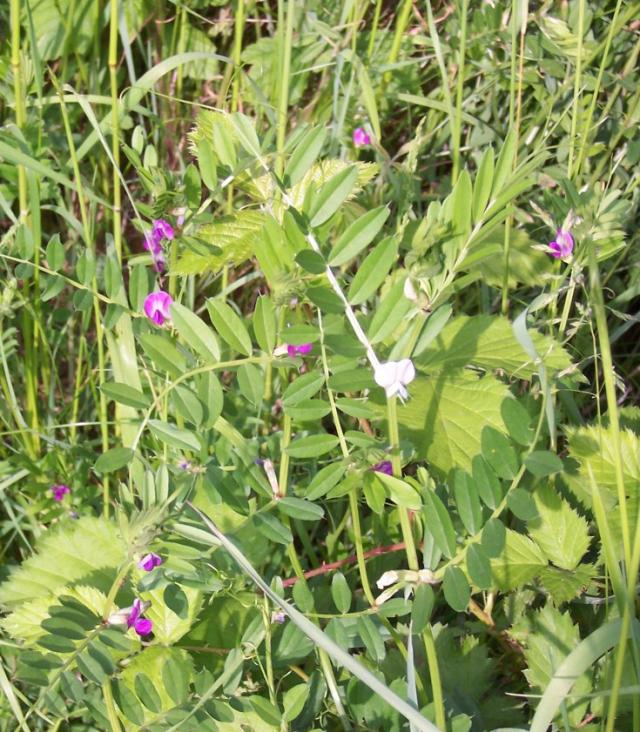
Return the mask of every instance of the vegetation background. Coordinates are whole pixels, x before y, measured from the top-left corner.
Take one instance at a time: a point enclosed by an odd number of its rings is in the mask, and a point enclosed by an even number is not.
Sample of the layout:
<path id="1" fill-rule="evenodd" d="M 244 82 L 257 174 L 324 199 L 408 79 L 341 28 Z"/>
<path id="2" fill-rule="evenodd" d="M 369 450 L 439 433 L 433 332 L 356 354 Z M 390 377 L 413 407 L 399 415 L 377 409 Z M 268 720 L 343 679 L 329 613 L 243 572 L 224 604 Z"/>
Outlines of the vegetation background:
<path id="1" fill-rule="evenodd" d="M 451 731 L 640 730 L 640 626 L 637 619 L 637 579 L 640 562 L 639 247 L 640 2 L 606 1 L 298 1 L 8 0 L 0 5 L 0 389 L 0 582 L 0 726 L 7 730 L 446 730 Z"/>

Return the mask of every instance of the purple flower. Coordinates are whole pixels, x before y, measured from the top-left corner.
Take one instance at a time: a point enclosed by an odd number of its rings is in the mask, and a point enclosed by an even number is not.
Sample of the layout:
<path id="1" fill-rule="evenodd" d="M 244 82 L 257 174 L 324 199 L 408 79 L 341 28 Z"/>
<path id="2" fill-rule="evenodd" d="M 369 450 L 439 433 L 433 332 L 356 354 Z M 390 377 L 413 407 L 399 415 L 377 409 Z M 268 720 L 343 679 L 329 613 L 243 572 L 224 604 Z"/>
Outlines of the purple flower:
<path id="1" fill-rule="evenodd" d="M 152 571 L 155 567 L 159 566 L 163 563 L 163 559 L 157 554 L 152 552 L 147 554 L 139 561 L 137 566 L 142 569 L 148 572 Z"/>
<path id="2" fill-rule="evenodd" d="M 133 603 L 128 614 L 126 622 L 128 628 L 133 627 L 136 633 L 141 636 L 147 635 L 151 632 L 153 624 L 151 620 L 141 617 L 142 614 L 148 606 L 147 604 L 136 598 Z"/>
<path id="3" fill-rule="evenodd" d="M 174 230 L 170 223 L 163 219 L 161 219 L 152 221 L 152 236 L 156 242 L 161 242 L 162 239 L 173 240 L 174 236 Z"/>
<path id="4" fill-rule="evenodd" d="M 357 127 L 353 132 L 353 143 L 357 148 L 369 145 L 371 144 L 371 139 L 368 133 L 361 127 Z"/>
<path id="5" fill-rule="evenodd" d="M 51 486 L 52 495 L 55 501 L 60 502 L 63 500 L 64 495 L 68 494 L 72 491 L 70 489 L 67 485 L 61 484 Z"/>
<path id="6" fill-rule="evenodd" d="M 273 611 L 271 619 L 272 623 L 283 624 L 286 619 L 286 615 L 283 610 Z"/>
<path id="7" fill-rule="evenodd" d="M 311 352 L 312 348 L 312 343 L 306 343 L 299 345 L 287 345 L 287 352 L 290 357 L 294 357 L 298 355 L 302 356 L 307 355 Z"/>
<path id="8" fill-rule="evenodd" d="M 371 470 L 388 475 L 393 475 L 393 470 L 391 461 L 383 461 L 373 466 L 372 466 Z"/>
<path id="9" fill-rule="evenodd" d="M 550 254 L 555 258 L 567 258 L 572 254 L 574 246 L 574 240 L 570 232 L 559 228 L 556 233 L 556 239 L 549 243 Z"/>
<path id="10" fill-rule="evenodd" d="M 172 297 L 167 293 L 163 291 L 150 293 L 145 299 L 144 304 L 144 311 L 148 318 L 161 327 L 166 320 L 170 320 L 170 307 L 173 302 Z"/>

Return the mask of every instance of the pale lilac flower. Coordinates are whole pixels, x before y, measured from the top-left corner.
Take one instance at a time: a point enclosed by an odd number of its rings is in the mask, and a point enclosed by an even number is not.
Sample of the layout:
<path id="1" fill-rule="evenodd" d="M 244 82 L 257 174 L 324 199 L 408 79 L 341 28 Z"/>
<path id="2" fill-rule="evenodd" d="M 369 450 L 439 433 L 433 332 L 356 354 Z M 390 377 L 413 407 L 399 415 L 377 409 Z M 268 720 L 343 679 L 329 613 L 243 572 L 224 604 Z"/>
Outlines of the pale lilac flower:
<path id="1" fill-rule="evenodd" d="M 391 397 L 397 394 L 402 399 L 406 399 L 408 394 L 406 387 L 415 377 L 415 367 L 410 359 L 403 359 L 397 362 L 393 361 L 385 363 L 379 364 L 375 370 L 374 377 L 376 383 L 384 388 L 387 397 Z"/>
<path id="2" fill-rule="evenodd" d="M 567 258 L 572 254 L 574 246 L 574 240 L 571 233 L 562 229 L 558 229 L 556 233 L 556 239 L 549 243 L 550 254 L 555 258 Z"/>
<path id="3" fill-rule="evenodd" d="M 383 461 L 373 466 L 372 466 L 371 470 L 388 475 L 393 475 L 393 470 L 391 461 Z"/>
<path id="4" fill-rule="evenodd" d="M 159 566 L 163 563 L 163 559 L 157 554 L 152 552 L 145 555 L 138 563 L 138 567 L 148 572 L 153 570 L 155 567 Z"/>
<path id="5" fill-rule="evenodd" d="M 298 355 L 302 356 L 307 355 L 311 352 L 312 348 L 312 343 L 306 343 L 299 345 L 287 345 L 287 352 L 290 357 L 294 357 Z"/>
<path id="6" fill-rule="evenodd" d="M 284 611 L 280 610 L 272 612 L 272 623 L 284 624 L 282 623 L 284 623 L 286 619 L 286 615 Z"/>
<path id="7" fill-rule="evenodd" d="M 62 484 L 58 484 L 51 487 L 51 490 L 53 495 L 53 499 L 58 502 L 62 501 L 65 495 L 71 492 L 70 488 L 66 485 Z"/>
<path id="8" fill-rule="evenodd" d="M 149 605 L 136 598 L 129 611 L 126 623 L 128 628 L 133 627 L 136 633 L 141 636 L 147 635 L 151 632 L 153 624 L 151 620 L 140 617 Z"/>
<path id="9" fill-rule="evenodd" d="M 167 293 L 163 291 L 158 291 L 150 294 L 145 298 L 144 305 L 144 311 L 148 318 L 161 327 L 166 320 L 170 320 L 170 307 L 173 302 L 172 297 Z"/>
<path id="10" fill-rule="evenodd" d="M 357 127 L 353 132 L 353 144 L 357 147 L 361 147 L 366 146 L 371 144 L 371 139 L 368 133 L 361 127 Z"/>

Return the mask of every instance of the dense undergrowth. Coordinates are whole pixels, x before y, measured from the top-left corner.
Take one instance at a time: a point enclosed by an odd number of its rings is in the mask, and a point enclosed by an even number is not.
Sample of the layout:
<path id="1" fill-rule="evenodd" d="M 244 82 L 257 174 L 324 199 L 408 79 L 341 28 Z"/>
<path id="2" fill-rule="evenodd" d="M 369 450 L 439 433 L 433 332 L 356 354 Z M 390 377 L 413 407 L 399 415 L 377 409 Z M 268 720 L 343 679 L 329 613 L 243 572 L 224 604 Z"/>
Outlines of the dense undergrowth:
<path id="1" fill-rule="evenodd" d="M 629 2 L 332 2 L 11 0 L 0 7 L 0 262 L 1 584 L 0 725 L 7 730 L 446 730 L 453 732 L 640 729 L 640 643 L 636 591 L 640 552 L 640 419 L 638 215 L 640 3 Z"/>

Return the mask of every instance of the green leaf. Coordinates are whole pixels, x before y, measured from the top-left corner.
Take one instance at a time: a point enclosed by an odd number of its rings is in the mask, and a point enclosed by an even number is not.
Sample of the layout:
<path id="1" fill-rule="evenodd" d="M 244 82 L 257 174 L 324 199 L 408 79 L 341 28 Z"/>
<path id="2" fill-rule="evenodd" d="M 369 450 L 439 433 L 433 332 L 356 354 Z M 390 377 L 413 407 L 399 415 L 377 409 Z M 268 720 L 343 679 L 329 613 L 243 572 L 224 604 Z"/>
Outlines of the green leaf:
<path id="1" fill-rule="evenodd" d="M 151 679 L 144 673 L 138 673 L 135 677 L 134 686 L 137 697 L 142 703 L 146 707 L 151 711 L 155 713 L 159 712 L 162 708 L 162 701 Z"/>
<path id="2" fill-rule="evenodd" d="M 299 252 L 295 257 L 296 263 L 303 269 L 311 274 L 323 274 L 326 270 L 327 266 L 324 260 L 320 254 L 310 249 L 306 249 Z"/>
<path id="3" fill-rule="evenodd" d="M 114 699 L 124 716 L 131 722 L 139 726 L 144 725 L 144 711 L 140 703 L 135 695 L 126 685 L 117 680 L 112 686 Z"/>
<path id="4" fill-rule="evenodd" d="M 189 164 L 186 169 L 184 175 L 185 195 L 188 207 L 192 210 L 196 210 L 200 205 L 202 194 L 200 175 L 197 167 L 193 164 Z"/>
<path id="5" fill-rule="evenodd" d="M 260 718 L 262 720 L 272 727 L 279 727 L 282 720 L 282 716 L 279 710 L 265 698 L 257 695 L 250 695 L 252 696 L 245 697 L 254 709 Z"/>
<path id="6" fill-rule="evenodd" d="M 98 660 L 89 654 L 88 650 L 86 650 L 78 655 L 76 659 L 78 670 L 88 679 L 100 685 L 106 678 L 106 674 Z"/>
<path id="7" fill-rule="evenodd" d="M 339 442 L 337 436 L 326 434 L 318 434 L 307 437 L 299 438 L 295 440 L 287 447 L 286 451 L 291 457 L 300 458 L 309 458 L 318 457 L 329 452 L 337 446 Z"/>
<path id="8" fill-rule="evenodd" d="M 343 614 L 348 613 L 351 606 L 352 598 L 351 590 L 343 574 L 339 571 L 334 574 L 331 585 L 331 593 L 334 604 L 340 613 Z"/>
<path id="9" fill-rule="evenodd" d="M 235 133 L 238 140 L 242 146 L 248 153 L 256 158 L 261 158 L 260 144 L 255 129 L 254 125 L 250 119 L 245 115 L 239 112 L 234 112 L 229 117 Z"/>
<path id="10" fill-rule="evenodd" d="M 231 307 L 225 303 L 219 300 L 208 299 L 206 303 L 213 325 L 222 338 L 235 350 L 247 356 L 251 356 L 252 348 L 251 339 L 241 319 Z"/>
<path id="11" fill-rule="evenodd" d="M 445 599 L 452 609 L 458 612 L 462 612 L 466 611 L 471 595 L 471 590 L 463 571 L 458 566 L 448 566 L 445 571 L 442 588 Z"/>
<path id="12" fill-rule="evenodd" d="M 295 519 L 307 521 L 317 521 L 324 517 L 324 510 L 319 506 L 307 500 L 291 497 L 286 497 L 279 500 L 277 506 L 281 512 Z"/>
<path id="13" fill-rule="evenodd" d="M 415 634 L 421 634 L 426 627 L 430 620 L 435 602 L 435 594 L 432 587 L 427 584 L 418 584 L 415 590 L 411 617 L 412 629 Z"/>
<path id="14" fill-rule="evenodd" d="M 308 695 L 309 689 L 307 684 L 302 683 L 294 686 L 286 691 L 284 695 L 283 702 L 284 712 L 283 717 L 287 722 L 291 722 L 301 713 Z"/>
<path id="15" fill-rule="evenodd" d="M 390 211 L 385 205 L 367 212 L 348 226 L 331 249 L 328 260 L 330 266 L 342 266 L 348 262 L 367 246 L 376 237 L 389 215 Z"/>
<path id="16" fill-rule="evenodd" d="M 494 166 L 494 155 L 493 150 L 490 146 L 484 153 L 477 172 L 473 189 L 472 210 L 472 219 L 474 223 L 480 220 L 485 210 L 490 198 L 493 180 Z"/>
<path id="17" fill-rule="evenodd" d="M 286 413 L 290 415 L 296 422 L 301 422 L 316 421 L 320 420 L 331 412 L 331 405 L 326 401 L 318 399 L 311 399 L 299 402 L 293 407 L 285 408 Z"/>
<path id="18" fill-rule="evenodd" d="M 141 344 L 145 352 L 152 360 L 157 368 L 161 370 L 166 371 L 173 377 L 178 377 L 187 370 L 187 363 L 184 355 L 165 335 L 149 334 L 145 334 L 139 337 Z"/>
<path id="19" fill-rule="evenodd" d="M 446 303 L 438 308 L 429 315 L 413 350 L 413 358 L 423 353 L 430 344 L 439 334 L 447 323 L 452 313 L 452 306 Z"/>
<path id="20" fill-rule="evenodd" d="M 433 490 L 425 490 L 423 494 L 424 505 L 423 516 L 425 525 L 432 535 L 436 545 L 447 558 L 452 558 L 456 550 L 456 534 L 449 514 L 445 506 Z"/>
<path id="21" fill-rule="evenodd" d="M 276 340 L 276 319 L 274 306 L 270 297 L 262 294 L 257 300 L 252 322 L 253 328 L 257 343 L 264 352 L 271 354 L 275 348 Z"/>
<path id="22" fill-rule="evenodd" d="M 58 271 L 63 266 L 65 257 L 65 253 L 63 245 L 61 244 L 59 234 L 54 234 L 49 241 L 46 250 L 46 259 L 50 269 L 54 271 Z"/>
<path id="23" fill-rule="evenodd" d="M 392 236 L 382 240 L 367 256 L 359 267 L 348 291 L 348 299 L 351 304 L 356 305 L 365 301 L 374 294 L 386 278 L 397 257 L 397 242 Z"/>
<path id="24" fill-rule="evenodd" d="M 101 474 L 113 472 L 126 466 L 132 461 L 135 454 L 132 449 L 123 447 L 117 447 L 108 450 L 99 457 L 94 464 L 94 470 Z"/>
<path id="25" fill-rule="evenodd" d="M 101 389 L 108 398 L 125 405 L 140 409 L 145 409 L 149 407 L 151 403 L 151 399 L 143 393 L 127 384 L 113 382 L 109 382 L 102 385 Z"/>
<path id="26" fill-rule="evenodd" d="M 345 463 L 341 461 L 329 464 L 316 473 L 307 488 L 306 498 L 311 501 L 316 500 L 330 491 L 333 487 L 339 483 L 345 473 L 346 467 Z"/>
<path id="27" fill-rule="evenodd" d="M 497 588 L 505 591 L 515 589 L 532 580 L 548 563 L 539 546 L 529 538 L 510 529 L 507 529 L 504 550 L 499 558 L 492 560 L 492 572 Z"/>
<path id="28" fill-rule="evenodd" d="M 202 424 L 204 417 L 204 408 L 200 400 L 191 388 L 187 387 L 183 384 L 179 384 L 171 391 L 171 398 L 175 405 L 177 412 L 196 427 Z"/>
<path id="29" fill-rule="evenodd" d="M 394 476 L 390 476 L 384 473 L 376 473 L 375 478 L 381 482 L 385 487 L 392 501 L 398 505 L 413 510 L 421 510 L 422 506 L 419 493 L 409 483 Z"/>
<path id="30" fill-rule="evenodd" d="M 285 168 L 284 174 L 285 184 L 288 186 L 292 186 L 299 182 L 316 160 L 321 151 L 325 141 L 327 133 L 326 127 L 314 127 L 305 134 L 298 143 Z"/>
<path id="31" fill-rule="evenodd" d="M 218 181 L 216 166 L 216 159 L 212 144 L 205 138 L 201 138 L 197 145 L 197 155 L 201 178 L 210 191 L 214 191 L 217 189 Z"/>
<path id="32" fill-rule="evenodd" d="M 549 451 L 532 451 L 525 459 L 524 463 L 526 467 L 531 473 L 537 477 L 545 477 L 562 471 L 563 467 L 563 462 L 556 454 Z"/>
<path id="33" fill-rule="evenodd" d="M 282 399 L 283 405 L 285 408 L 293 406 L 313 397 L 322 387 L 324 383 L 324 374 L 316 372 L 310 372 L 297 378 L 289 384 L 284 393 Z"/>
<path id="34" fill-rule="evenodd" d="M 555 490 L 551 484 L 537 486 L 534 496 L 538 517 L 528 523 L 529 534 L 536 542 L 550 561 L 558 567 L 569 570 L 575 569 L 590 546 L 590 539 L 587 521 L 576 512 Z"/>
<path id="35" fill-rule="evenodd" d="M 432 378 L 418 378 L 410 385 L 411 399 L 404 405 L 398 407 L 398 417 L 401 439 L 405 439 L 415 446 L 418 459 L 427 460 L 440 472 L 445 473 L 456 467 L 470 471 L 472 458 L 481 451 L 480 438 L 483 428 L 492 427 L 500 430 L 504 429 L 500 409 L 502 401 L 509 393 L 505 385 L 491 376 L 480 378 L 473 374 L 462 371 L 449 371 Z M 378 407 L 382 413 L 384 408 Z"/>
<path id="36" fill-rule="evenodd" d="M 505 400 L 502 405 L 502 414 L 508 433 L 512 440 L 523 446 L 527 447 L 533 438 L 534 433 L 530 426 L 531 418 L 527 411 L 518 400 L 514 398 Z"/>
<path id="37" fill-rule="evenodd" d="M 494 510 L 502 499 L 502 491 L 500 481 L 493 470 L 481 455 L 475 455 L 472 460 L 472 478 L 481 499 L 490 509 Z"/>
<path id="38" fill-rule="evenodd" d="M 370 617 L 360 615 L 357 621 L 357 630 L 369 654 L 374 661 L 379 662 L 383 661 L 386 655 L 384 643 L 376 625 Z"/>
<path id="39" fill-rule="evenodd" d="M 268 513 L 255 513 L 253 519 L 259 532 L 269 540 L 280 544 L 287 545 L 293 542 L 293 537 L 290 529 L 281 522 L 274 516 Z"/>
<path id="40" fill-rule="evenodd" d="M 481 542 L 482 547 L 486 553 L 491 558 L 498 557 L 502 552 L 505 545 L 506 537 L 506 529 L 504 524 L 496 517 L 489 519 L 483 528 Z"/>
<path id="41" fill-rule="evenodd" d="M 194 313 L 189 309 L 178 303 L 174 302 L 170 307 L 173 324 L 178 332 L 189 346 L 201 356 L 208 363 L 214 363 L 220 361 L 220 347 L 212 330 Z"/>
<path id="42" fill-rule="evenodd" d="M 369 327 L 367 334 L 372 344 L 378 343 L 383 341 L 395 332 L 413 305 L 404 295 L 404 279 L 398 279 L 384 296 L 376 309 L 374 316 Z"/>
<path id="43" fill-rule="evenodd" d="M 201 448 L 200 440 L 196 434 L 190 431 L 179 428 L 173 424 L 158 420 L 149 420 L 149 427 L 154 435 L 163 442 L 168 445 L 181 450 L 189 450 L 199 452 Z"/>
<path id="44" fill-rule="evenodd" d="M 518 519 L 525 520 L 529 520 L 537 516 L 537 509 L 534 501 L 529 491 L 521 488 L 517 488 L 509 493 L 507 499 L 507 506 Z"/>
<path id="45" fill-rule="evenodd" d="M 75 651 L 76 647 L 75 643 L 70 639 L 63 636 L 53 635 L 46 635 L 38 639 L 38 645 L 46 649 L 59 653 L 71 653 Z"/>
<path id="46" fill-rule="evenodd" d="M 261 369 L 257 365 L 249 363 L 239 367 L 237 374 L 239 390 L 242 395 L 252 404 L 257 407 L 261 404 L 263 398 L 264 382 L 264 375 Z"/>
<path id="47" fill-rule="evenodd" d="M 487 426 L 482 429 L 481 437 L 482 455 L 489 465 L 496 473 L 501 478 L 508 480 L 513 479 L 518 471 L 519 461 L 515 451 L 509 439 L 501 432 L 491 427 Z"/>
<path id="48" fill-rule="evenodd" d="M 456 470 L 454 474 L 454 495 L 459 515 L 465 528 L 469 534 L 473 535 L 479 532 L 483 522 L 482 509 L 478 495 L 477 489 L 470 475 L 464 471 L 460 470 Z"/>
<path id="49" fill-rule="evenodd" d="M 511 175 L 517 146 L 517 137 L 514 129 L 510 129 L 501 148 L 495 168 L 491 196 L 493 200 L 500 194 L 507 179 Z"/>
<path id="50" fill-rule="evenodd" d="M 358 169 L 354 166 L 349 166 L 332 177 L 320 190 L 313 199 L 308 215 L 311 227 L 318 227 L 330 219 L 351 193 L 356 183 L 358 176 Z"/>
<path id="51" fill-rule="evenodd" d="M 491 567 L 489 558 L 480 544 L 471 544 L 468 549 L 465 558 L 467 570 L 470 578 L 474 585 L 483 590 L 487 590 L 491 588 L 492 582 Z"/>
<path id="52" fill-rule="evenodd" d="M 538 372 L 538 368 L 532 356 L 526 352 L 515 336 L 509 320 L 499 316 L 480 315 L 472 317 L 458 316 L 449 321 L 438 337 L 431 344 L 416 360 L 416 365 L 420 365 L 427 373 L 444 369 L 462 368 L 471 364 L 492 371 L 501 370 L 522 379 L 529 379 Z M 532 331 L 530 334 L 536 349 L 547 368 L 553 371 L 563 371 L 571 368 L 571 362 L 565 350 L 547 335 Z"/>
<path id="53" fill-rule="evenodd" d="M 329 387 L 334 391 L 351 393 L 376 387 L 372 372 L 367 368 L 358 368 L 341 371 L 330 376 L 329 381 Z"/>
<path id="54" fill-rule="evenodd" d="M 366 65 L 359 60 L 356 64 L 356 69 L 362 101 L 366 110 L 369 121 L 372 127 L 377 140 L 381 140 L 381 132 L 375 92 L 368 74 Z"/>

